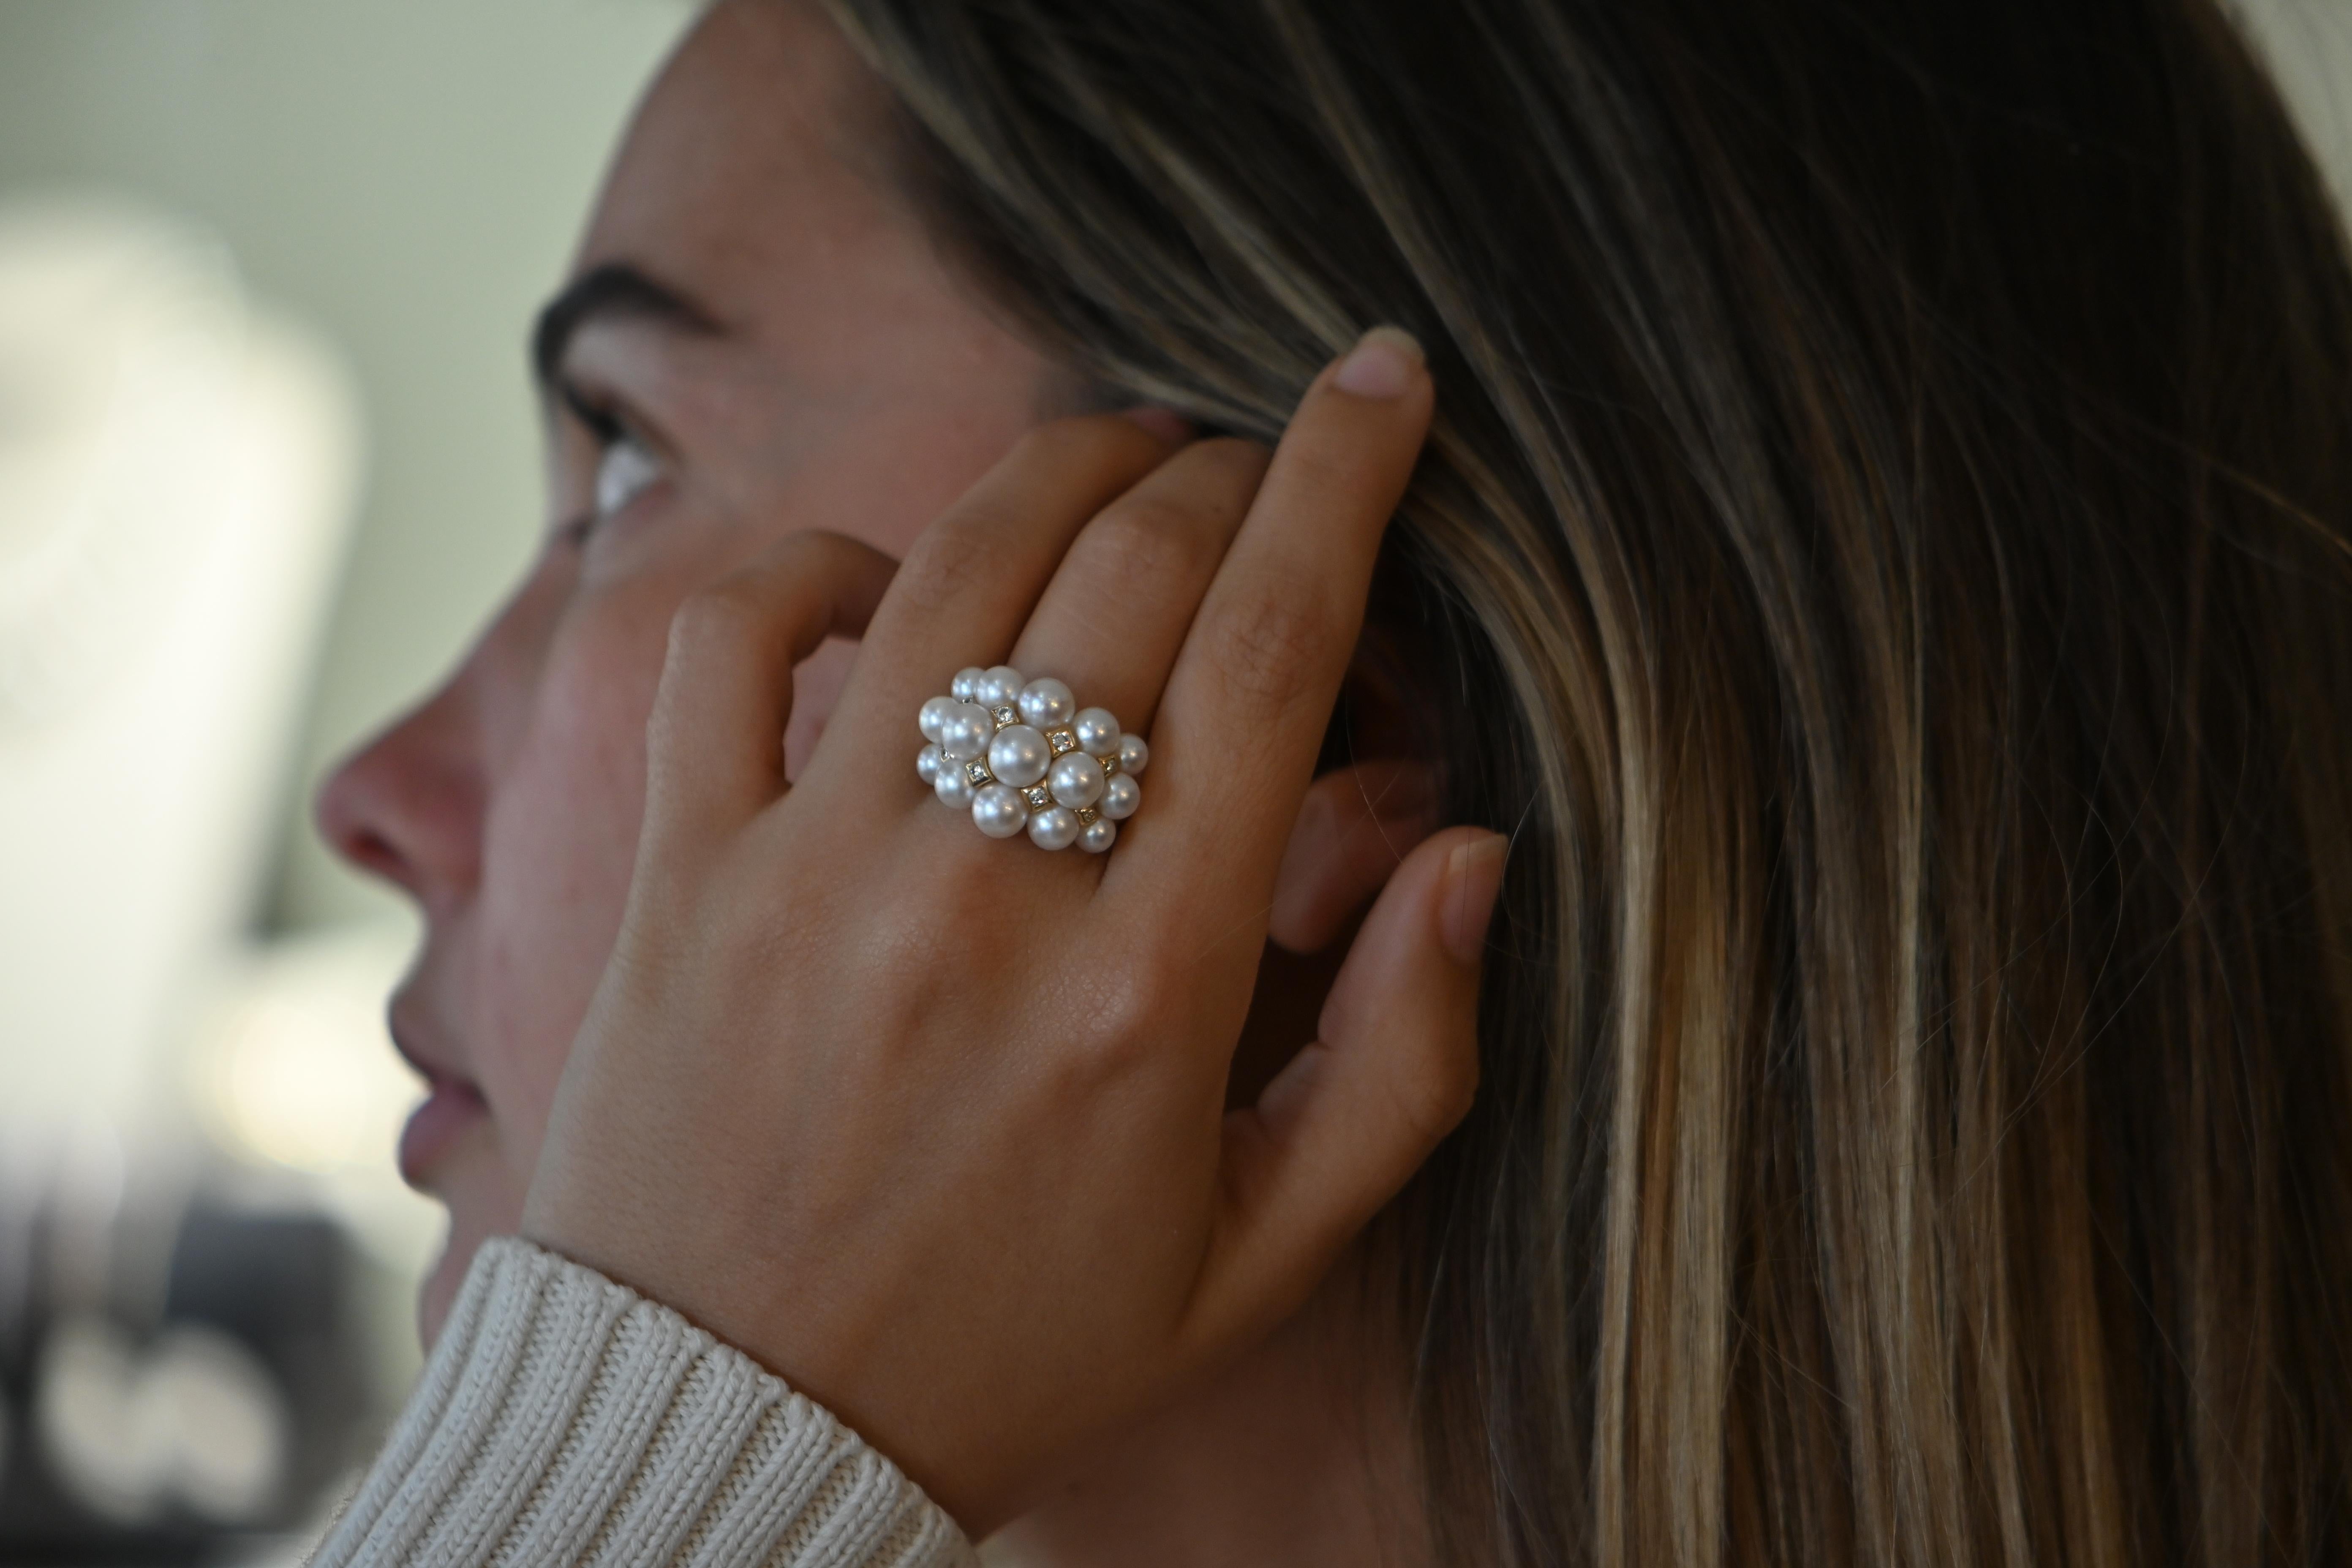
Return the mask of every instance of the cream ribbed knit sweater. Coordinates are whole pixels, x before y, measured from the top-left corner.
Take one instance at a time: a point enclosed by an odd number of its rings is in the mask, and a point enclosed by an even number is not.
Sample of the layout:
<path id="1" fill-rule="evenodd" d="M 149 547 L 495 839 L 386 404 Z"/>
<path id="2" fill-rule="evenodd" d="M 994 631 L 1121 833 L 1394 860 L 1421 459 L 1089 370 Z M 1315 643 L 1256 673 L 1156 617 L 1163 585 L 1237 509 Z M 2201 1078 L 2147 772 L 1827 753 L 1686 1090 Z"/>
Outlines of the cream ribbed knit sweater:
<path id="1" fill-rule="evenodd" d="M 953 1521 L 893 1466 L 822 1408 L 676 1314 L 587 1269 L 519 1240 L 502 1237 L 481 1247 L 420 1383 L 378 1461 L 311 1561 L 314 1568 L 686 1564 L 699 1568 L 926 1568 L 977 1562 Z"/>

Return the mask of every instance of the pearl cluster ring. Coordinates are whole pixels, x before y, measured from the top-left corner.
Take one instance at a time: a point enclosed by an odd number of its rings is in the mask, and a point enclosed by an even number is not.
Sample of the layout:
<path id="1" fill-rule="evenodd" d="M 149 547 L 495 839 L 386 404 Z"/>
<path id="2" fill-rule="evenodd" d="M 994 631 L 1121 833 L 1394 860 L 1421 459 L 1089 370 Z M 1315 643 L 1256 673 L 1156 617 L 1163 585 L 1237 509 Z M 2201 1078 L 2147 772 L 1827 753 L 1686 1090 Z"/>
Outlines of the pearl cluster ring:
<path id="1" fill-rule="evenodd" d="M 1079 710 L 1068 685 L 1051 678 L 1028 680 L 1010 666 L 966 668 L 955 676 L 949 694 L 926 700 L 918 721 L 926 742 L 917 757 L 917 773 L 946 805 L 968 811 L 982 833 L 1004 839 L 1026 829 L 1033 843 L 1057 851 L 1075 844 L 1092 854 L 1107 851 L 1116 839 L 1118 822 L 1131 816 L 1140 804 L 1139 774 L 1150 754 L 1142 737 L 1122 731 L 1116 717 L 1100 707 Z"/>

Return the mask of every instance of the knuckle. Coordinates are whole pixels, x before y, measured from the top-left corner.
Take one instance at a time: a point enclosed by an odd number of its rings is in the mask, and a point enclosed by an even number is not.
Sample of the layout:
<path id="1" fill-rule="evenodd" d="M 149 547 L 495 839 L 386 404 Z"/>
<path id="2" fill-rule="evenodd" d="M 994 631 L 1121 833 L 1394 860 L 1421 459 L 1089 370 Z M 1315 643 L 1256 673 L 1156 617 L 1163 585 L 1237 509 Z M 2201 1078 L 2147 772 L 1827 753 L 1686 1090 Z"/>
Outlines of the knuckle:
<path id="1" fill-rule="evenodd" d="M 1229 612 L 1220 631 L 1217 668 L 1230 693 L 1262 706 L 1284 710 L 1308 694 L 1339 633 L 1337 616 L 1315 590 L 1300 584 L 1270 580 L 1251 584 Z"/>
<path id="2" fill-rule="evenodd" d="M 1092 999 L 1095 1031 L 1110 1049 L 1131 1048 L 1167 1020 L 1166 990 L 1150 966 L 1139 965 L 1126 968 L 1100 988 Z"/>
<path id="3" fill-rule="evenodd" d="M 896 586 L 908 601 L 919 610 L 933 613 L 942 610 L 974 583 L 986 575 L 991 563 L 990 537 L 1003 532 L 1002 522 L 983 512 L 968 512 L 934 525 L 900 568 Z"/>
<path id="4" fill-rule="evenodd" d="M 1052 466 L 1085 459 L 1100 451 L 1106 437 L 1101 418 L 1079 416 L 1047 421 L 1026 431 L 1014 445 L 1013 458 L 1021 463 L 1034 462 Z"/>
<path id="5" fill-rule="evenodd" d="M 1154 971 L 1139 964 L 1100 975 L 1072 988 L 1066 1002 L 1078 1025 L 1069 1055 L 1069 1068 L 1086 1083 L 1095 1084 L 1122 1076 L 1156 1055 L 1156 1044 L 1170 1017 L 1165 991 Z"/>
<path id="6" fill-rule="evenodd" d="M 814 528 L 799 530 L 784 535 L 769 547 L 761 558 L 761 563 L 772 570 L 790 572 L 823 571 L 837 564 L 856 548 L 854 542 L 836 531 Z"/>
<path id="7" fill-rule="evenodd" d="M 1200 515 L 1166 499 L 1138 496 L 1097 518 L 1087 535 L 1088 572 L 1118 583 L 1159 583 L 1172 572 L 1191 575 L 1209 552 L 1213 539 Z"/>
<path id="8" fill-rule="evenodd" d="M 1226 436 L 1202 439 L 1186 449 L 1186 458 L 1213 468 L 1220 476 L 1243 484 L 1254 489 L 1268 469 L 1273 455 L 1270 447 L 1244 437 Z"/>
<path id="9" fill-rule="evenodd" d="M 1075 1104 L 1104 1094 L 1144 1068 L 1152 1055 L 1148 1037 L 1129 1032 L 1096 1034 L 1061 1052 L 1057 1075 L 1063 1093 Z"/>
<path id="10" fill-rule="evenodd" d="M 1200 442 L 1185 449 L 1137 493 L 1180 490 L 1186 501 L 1185 515 L 1193 529 L 1210 528 L 1221 535 L 1232 531 L 1246 511 L 1268 468 L 1272 455 L 1265 448 L 1239 437 L 1219 437 Z"/>
<path id="11" fill-rule="evenodd" d="M 1299 440 L 1286 449 L 1284 456 L 1289 479 L 1303 494 L 1346 496 L 1362 489 L 1361 463 L 1345 448 L 1318 439 Z"/>
<path id="12" fill-rule="evenodd" d="M 761 598 L 751 577 L 736 573 L 688 594 L 674 614 L 670 629 L 671 662 L 698 666 L 713 660 L 735 660 L 753 651 L 761 637 L 763 616 Z"/>
<path id="13" fill-rule="evenodd" d="M 1117 416 L 1087 415 L 1055 419 L 1031 428 L 1016 442 L 1006 467 L 1026 472 L 1050 471 L 1108 478 L 1130 468 L 1139 456 L 1158 454 L 1158 444 L 1139 426 Z"/>

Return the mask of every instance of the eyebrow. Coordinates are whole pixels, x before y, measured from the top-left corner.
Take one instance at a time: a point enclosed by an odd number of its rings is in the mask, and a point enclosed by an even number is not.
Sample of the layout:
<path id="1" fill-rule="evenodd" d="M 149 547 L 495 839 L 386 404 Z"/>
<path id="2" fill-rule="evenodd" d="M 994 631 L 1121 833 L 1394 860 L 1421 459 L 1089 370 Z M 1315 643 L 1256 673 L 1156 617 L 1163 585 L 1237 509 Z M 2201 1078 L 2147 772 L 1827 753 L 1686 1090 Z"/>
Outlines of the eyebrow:
<path id="1" fill-rule="evenodd" d="M 629 319 L 647 321 L 686 332 L 712 333 L 721 330 L 711 314 L 679 291 L 627 263 L 605 263 L 572 280 L 540 311 L 530 338 L 529 354 L 534 377 L 543 395 L 555 391 L 572 340 L 583 328 L 601 320 Z"/>

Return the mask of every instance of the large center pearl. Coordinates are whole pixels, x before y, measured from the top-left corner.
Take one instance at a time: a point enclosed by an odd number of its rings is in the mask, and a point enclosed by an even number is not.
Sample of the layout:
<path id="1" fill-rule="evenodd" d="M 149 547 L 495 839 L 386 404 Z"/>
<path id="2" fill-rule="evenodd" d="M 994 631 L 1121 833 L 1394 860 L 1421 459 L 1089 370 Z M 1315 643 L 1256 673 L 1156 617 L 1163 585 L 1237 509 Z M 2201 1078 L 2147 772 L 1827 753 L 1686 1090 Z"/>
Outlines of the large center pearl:
<path id="1" fill-rule="evenodd" d="M 1048 785 L 1054 799 L 1062 805 L 1075 809 L 1094 805 L 1104 792 L 1105 776 L 1101 764 L 1093 757 L 1081 751 L 1066 754 L 1054 762 Z"/>
<path id="2" fill-rule="evenodd" d="M 990 771 L 1001 781 L 1016 787 L 1025 787 L 1045 777 L 1053 757 L 1045 735 L 1027 724 L 1015 724 L 998 731 L 987 747 Z"/>

